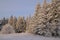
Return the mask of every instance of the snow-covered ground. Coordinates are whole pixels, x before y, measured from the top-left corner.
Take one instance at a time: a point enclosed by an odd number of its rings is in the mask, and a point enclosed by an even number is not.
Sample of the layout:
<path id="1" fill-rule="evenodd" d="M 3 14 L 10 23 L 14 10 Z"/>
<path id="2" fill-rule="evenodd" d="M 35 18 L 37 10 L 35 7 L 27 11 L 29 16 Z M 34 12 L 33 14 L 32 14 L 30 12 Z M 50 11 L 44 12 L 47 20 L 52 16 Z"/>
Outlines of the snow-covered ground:
<path id="1" fill-rule="evenodd" d="M 19 33 L 21 34 L 15 33 L 17 34 L 0 34 L 0 40 L 60 40 L 60 38 L 48 37 L 46 37 L 35 35 L 27 33 Z"/>

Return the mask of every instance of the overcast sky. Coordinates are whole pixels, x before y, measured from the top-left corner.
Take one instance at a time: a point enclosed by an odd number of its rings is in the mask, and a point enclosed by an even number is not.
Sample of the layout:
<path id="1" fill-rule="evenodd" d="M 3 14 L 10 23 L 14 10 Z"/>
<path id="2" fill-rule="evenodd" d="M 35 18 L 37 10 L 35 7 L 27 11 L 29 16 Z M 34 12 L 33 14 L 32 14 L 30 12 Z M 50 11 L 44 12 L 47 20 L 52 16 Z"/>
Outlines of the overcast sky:
<path id="1" fill-rule="evenodd" d="M 18 17 L 18 16 L 22 16 L 26 17 L 30 15 L 33 15 L 34 13 L 35 7 L 38 0 L 0 0 L 0 18 L 4 17 L 8 17 L 12 15 Z M 44 2 L 42 1 L 44 0 L 40 0 L 40 3 Z M 46 0 L 48 1 L 50 0 Z"/>

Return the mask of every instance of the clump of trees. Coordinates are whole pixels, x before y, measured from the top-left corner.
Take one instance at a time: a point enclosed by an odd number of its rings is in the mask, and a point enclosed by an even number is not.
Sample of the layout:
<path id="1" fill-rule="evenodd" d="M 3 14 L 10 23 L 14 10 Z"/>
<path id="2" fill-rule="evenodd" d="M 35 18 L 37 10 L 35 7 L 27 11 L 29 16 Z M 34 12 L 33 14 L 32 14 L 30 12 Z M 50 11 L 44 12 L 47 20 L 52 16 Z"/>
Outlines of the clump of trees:
<path id="1" fill-rule="evenodd" d="M 15 30 L 16 34 L 17 33 L 25 32 L 25 28 L 26 27 L 25 23 L 26 25 L 24 17 L 20 17 L 19 15 L 18 19 L 15 17 L 11 16 L 9 20 L 8 21 L 9 24 L 12 25 Z"/>
<path id="2" fill-rule="evenodd" d="M 5 24 L 9 24 L 10 26 L 12 26 L 15 31 L 15 33 L 21 33 L 26 31 L 26 22 L 24 17 L 20 17 L 20 16 L 17 18 L 15 16 L 12 16 L 8 19 L 7 20 L 4 17 L 3 20 L 1 20 L 1 24 L 0 25 L 1 28 L 0 29 L 2 30 L 3 29 L 5 30 L 5 27 L 4 27 L 5 25 L 9 27 L 8 25 Z M 5 21 L 6 20 L 6 21 Z M 8 28 L 7 29 L 8 29 Z"/>
<path id="3" fill-rule="evenodd" d="M 2 28 L 2 33 L 12 33 L 12 31 L 11 30 L 14 30 L 16 33 L 29 32 L 29 33 L 37 34 L 37 35 L 49 36 L 50 37 L 50 36 L 55 36 L 56 37 L 56 36 L 60 36 L 60 0 L 52 0 L 52 3 L 51 4 L 47 4 L 46 0 L 44 0 L 43 6 L 40 5 L 40 3 L 37 4 L 37 6 L 36 6 L 35 14 L 33 16 L 30 16 L 25 19 L 25 18 L 20 16 L 17 19 L 15 16 L 11 16 L 7 21 L 5 18 L 3 18 L 3 22 L 0 23 L 1 26 L 2 24 L 5 25 L 5 26 L 3 26 L 3 28 Z M 5 25 L 6 23 L 7 25 Z M 5 26 L 7 26 L 5 27 Z M 10 29 L 9 29 L 10 28 Z M 9 30 L 8 29 L 9 29 Z"/>
<path id="4" fill-rule="evenodd" d="M 46 0 L 44 0 L 44 6 L 43 4 L 42 8 L 38 2 L 36 9 L 34 16 L 33 15 L 30 21 L 29 20 L 29 24 L 28 29 L 29 27 L 28 31 L 31 33 L 32 33 L 45 36 L 50 36 L 48 37 L 53 36 L 60 36 L 60 15 L 59 17 L 60 13 L 60 0 L 56 0 L 52 1 L 52 3 L 47 5 L 46 2 Z"/>
<path id="5" fill-rule="evenodd" d="M 0 32 L 1 30 L 3 25 L 7 24 L 8 22 L 8 18 L 3 17 L 0 21 Z"/>

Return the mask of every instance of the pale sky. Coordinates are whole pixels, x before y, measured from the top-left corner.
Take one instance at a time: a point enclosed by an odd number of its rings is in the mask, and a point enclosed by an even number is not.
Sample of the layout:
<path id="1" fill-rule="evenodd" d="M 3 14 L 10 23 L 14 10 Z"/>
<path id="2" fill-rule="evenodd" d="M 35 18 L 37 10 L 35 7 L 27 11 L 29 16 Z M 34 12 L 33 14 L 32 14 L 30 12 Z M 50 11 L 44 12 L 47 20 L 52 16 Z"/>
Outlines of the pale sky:
<path id="1" fill-rule="evenodd" d="M 18 17 L 18 16 L 22 16 L 26 17 L 30 15 L 33 15 L 34 13 L 35 7 L 37 3 L 38 0 L 0 0 L 0 18 L 12 16 L 11 15 Z M 44 0 L 40 0 L 40 3 L 44 2 L 42 1 Z M 46 0 L 49 2 L 51 0 Z"/>

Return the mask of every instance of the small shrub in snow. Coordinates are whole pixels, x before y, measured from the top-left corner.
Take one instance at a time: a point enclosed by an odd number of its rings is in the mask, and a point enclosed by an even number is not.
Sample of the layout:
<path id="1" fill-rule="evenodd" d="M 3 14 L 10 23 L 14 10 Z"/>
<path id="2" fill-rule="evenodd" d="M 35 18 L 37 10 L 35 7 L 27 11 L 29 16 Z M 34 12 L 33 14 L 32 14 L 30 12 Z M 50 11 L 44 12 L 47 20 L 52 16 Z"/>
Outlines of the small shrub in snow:
<path id="1" fill-rule="evenodd" d="M 7 24 L 5 25 L 4 25 L 1 31 L 2 34 L 8 34 L 15 33 L 15 31 L 11 25 Z"/>

